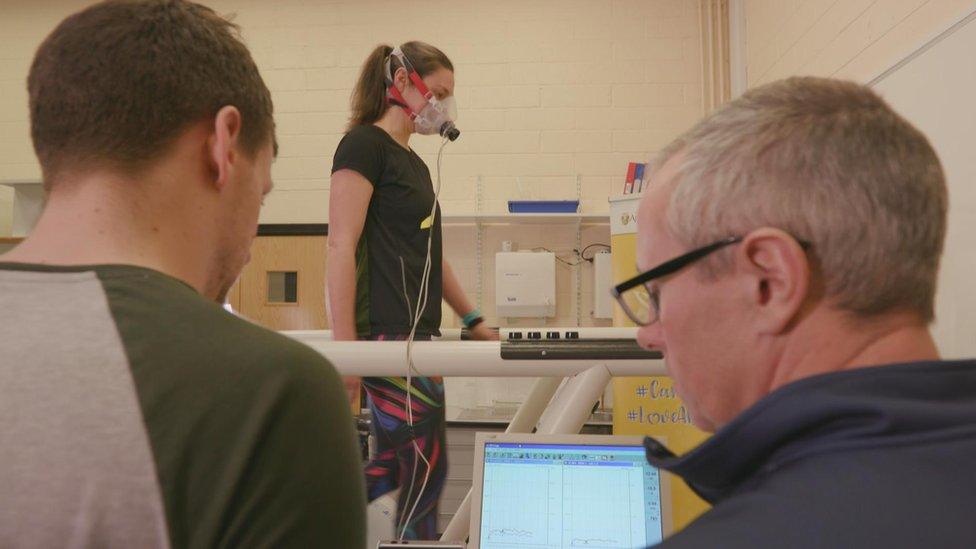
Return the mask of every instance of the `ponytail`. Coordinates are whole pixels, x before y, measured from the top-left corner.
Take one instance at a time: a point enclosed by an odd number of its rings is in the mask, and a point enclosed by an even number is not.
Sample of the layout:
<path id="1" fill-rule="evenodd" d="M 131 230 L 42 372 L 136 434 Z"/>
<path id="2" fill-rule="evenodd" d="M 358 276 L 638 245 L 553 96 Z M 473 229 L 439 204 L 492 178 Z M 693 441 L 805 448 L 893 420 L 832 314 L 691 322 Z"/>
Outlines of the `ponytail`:
<path id="1" fill-rule="evenodd" d="M 387 86 L 385 80 L 385 63 L 387 58 L 392 53 L 393 48 L 385 44 L 376 47 L 366 60 L 362 68 L 361 73 L 353 91 L 351 102 L 352 113 L 350 118 L 348 130 L 359 125 L 372 124 L 381 118 L 388 108 L 387 99 Z"/>
<path id="2" fill-rule="evenodd" d="M 387 100 L 387 86 L 385 64 L 394 49 L 390 46 L 384 44 L 376 47 L 365 61 L 351 98 L 351 115 L 348 126 L 349 130 L 359 125 L 373 124 L 381 118 L 389 107 Z M 453 72 L 454 68 L 449 58 L 439 49 L 423 42 L 413 41 L 402 44 L 401 50 L 422 78 L 440 68 L 445 68 Z M 401 65 L 394 57 L 391 61 L 391 71 L 395 72 Z"/>

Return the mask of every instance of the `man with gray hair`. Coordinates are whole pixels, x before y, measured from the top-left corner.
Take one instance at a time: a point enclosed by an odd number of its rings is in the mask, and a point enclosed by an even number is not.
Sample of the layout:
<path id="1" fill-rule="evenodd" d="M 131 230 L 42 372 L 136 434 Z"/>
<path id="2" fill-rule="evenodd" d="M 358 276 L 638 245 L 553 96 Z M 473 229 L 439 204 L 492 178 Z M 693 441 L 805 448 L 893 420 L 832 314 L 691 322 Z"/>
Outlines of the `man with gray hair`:
<path id="1" fill-rule="evenodd" d="M 676 456 L 654 440 L 647 440 L 648 461 L 682 478 L 714 507 L 662 545 L 668 547 L 951 547 L 976 544 L 976 525 L 969 506 L 976 488 L 972 465 L 976 450 L 976 361 L 942 361 L 927 326 L 933 319 L 937 273 L 945 235 L 947 196 L 942 168 L 926 138 L 869 89 L 854 83 L 816 78 L 793 78 L 753 89 L 698 124 L 661 153 L 639 212 L 638 264 L 644 272 L 613 289 L 620 303 L 639 327 L 640 345 L 663 352 L 677 391 L 687 405 L 696 425 L 716 435 L 684 456 Z"/>

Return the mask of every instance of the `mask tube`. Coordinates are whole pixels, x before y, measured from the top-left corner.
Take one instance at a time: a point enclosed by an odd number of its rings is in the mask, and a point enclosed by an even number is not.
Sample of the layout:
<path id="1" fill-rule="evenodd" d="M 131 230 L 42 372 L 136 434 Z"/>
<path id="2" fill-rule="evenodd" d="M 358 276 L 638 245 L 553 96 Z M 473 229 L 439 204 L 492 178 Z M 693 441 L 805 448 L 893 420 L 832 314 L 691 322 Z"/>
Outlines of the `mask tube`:
<path id="1" fill-rule="evenodd" d="M 452 141 L 456 140 L 460 134 L 454 123 L 456 108 L 456 104 L 452 96 L 440 101 L 433 97 L 428 100 L 427 104 L 414 118 L 415 130 L 422 135 L 429 135 L 438 134 Z"/>

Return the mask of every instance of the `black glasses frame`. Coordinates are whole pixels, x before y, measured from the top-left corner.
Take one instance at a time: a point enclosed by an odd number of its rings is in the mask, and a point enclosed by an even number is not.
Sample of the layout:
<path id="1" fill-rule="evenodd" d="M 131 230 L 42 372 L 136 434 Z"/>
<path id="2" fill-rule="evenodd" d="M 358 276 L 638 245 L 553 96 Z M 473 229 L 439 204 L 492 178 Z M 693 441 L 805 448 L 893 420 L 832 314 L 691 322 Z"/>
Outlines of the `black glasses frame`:
<path id="1" fill-rule="evenodd" d="M 652 280 L 672 274 L 720 249 L 744 240 L 744 236 L 731 236 L 705 246 L 698 248 L 660 264 L 653 268 L 637 275 L 617 285 L 611 289 L 611 293 L 628 317 L 638 325 L 646 326 L 651 324 L 657 320 L 656 315 L 654 320 L 645 322 L 640 320 L 625 302 L 622 296 L 625 292 L 639 286 L 643 286 Z M 806 251 L 812 246 L 809 242 L 802 240 L 797 240 L 798 244 Z M 648 306 L 655 306 L 652 302 Z"/>
<path id="2" fill-rule="evenodd" d="M 743 241 L 743 236 L 733 236 L 691 251 L 667 261 L 624 282 L 615 286 L 612 290 L 614 297 L 618 298 L 623 292 L 646 283 L 654 279 L 663 277 L 678 271 L 690 264 L 722 248 Z"/>
<path id="3" fill-rule="evenodd" d="M 652 280 L 672 274 L 722 248 L 743 241 L 743 236 L 732 236 L 686 253 L 665 262 L 649 270 L 639 274 L 612 288 L 611 293 L 622 309 L 633 322 L 640 326 L 648 326 L 657 320 L 656 313 L 652 320 L 642 321 L 638 316 L 636 311 L 632 311 L 630 307 L 621 296 L 626 292 L 636 287 L 643 286 Z M 648 289 L 650 301 L 648 307 L 656 307 Z"/>

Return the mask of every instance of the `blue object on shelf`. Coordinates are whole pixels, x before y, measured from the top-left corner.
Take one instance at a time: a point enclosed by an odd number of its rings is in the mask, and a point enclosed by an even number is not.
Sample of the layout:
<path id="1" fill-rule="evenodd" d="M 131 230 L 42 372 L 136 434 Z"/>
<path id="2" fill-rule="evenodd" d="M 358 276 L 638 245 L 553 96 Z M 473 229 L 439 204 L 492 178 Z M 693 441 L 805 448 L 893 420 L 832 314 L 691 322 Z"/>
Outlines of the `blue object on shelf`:
<path id="1" fill-rule="evenodd" d="M 510 200 L 508 203 L 508 209 L 510 213 L 577 213 L 579 208 L 579 200 Z"/>

